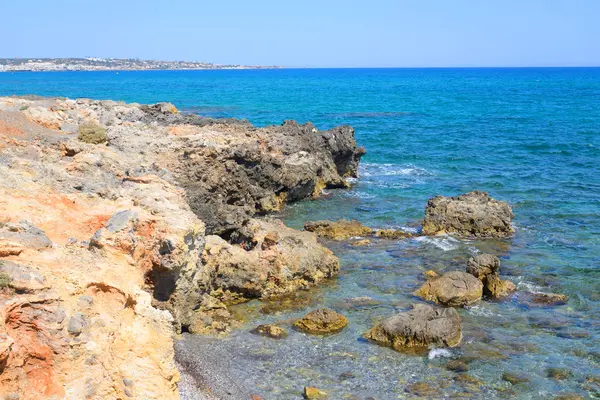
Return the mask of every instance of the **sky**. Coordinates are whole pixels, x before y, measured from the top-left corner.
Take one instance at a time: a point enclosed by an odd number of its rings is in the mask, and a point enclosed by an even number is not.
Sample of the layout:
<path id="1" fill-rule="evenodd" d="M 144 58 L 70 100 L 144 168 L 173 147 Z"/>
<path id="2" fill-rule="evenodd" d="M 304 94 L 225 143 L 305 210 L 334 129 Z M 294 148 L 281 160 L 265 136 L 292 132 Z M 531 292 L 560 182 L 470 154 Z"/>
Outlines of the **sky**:
<path id="1" fill-rule="evenodd" d="M 204 61 L 222 64 L 279 65 L 290 67 L 462 67 L 525 66 L 600 66 L 600 0 L 286 0 L 0 0 L 3 39 L 0 45 L 0 57 L 101 57 Z"/>

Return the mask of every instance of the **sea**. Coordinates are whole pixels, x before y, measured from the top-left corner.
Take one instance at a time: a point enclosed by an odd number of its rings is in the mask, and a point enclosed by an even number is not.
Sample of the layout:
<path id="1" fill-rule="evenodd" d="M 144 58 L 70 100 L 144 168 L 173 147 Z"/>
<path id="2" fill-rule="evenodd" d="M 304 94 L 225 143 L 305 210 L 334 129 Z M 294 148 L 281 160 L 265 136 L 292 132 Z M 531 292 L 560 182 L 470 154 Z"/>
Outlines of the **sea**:
<path id="1" fill-rule="evenodd" d="M 210 117 L 244 118 L 258 126 L 279 124 L 288 119 L 312 123 L 320 130 L 347 123 L 355 128 L 357 142 L 367 150 L 350 190 L 327 190 L 323 198 L 290 204 L 279 215 L 289 226 L 300 229 L 307 220 L 353 218 L 373 228 L 395 228 L 418 232 L 427 200 L 437 195 L 454 195 L 480 189 L 513 207 L 515 236 L 501 240 L 468 240 L 445 236 L 396 240 L 375 240 L 367 247 L 354 247 L 345 242 L 325 242 L 341 260 L 340 276 L 312 290 L 279 301 L 253 301 L 235 308 L 244 323 L 224 339 L 184 335 L 176 346 L 182 351 L 213 359 L 224 368 L 224 377 L 232 386 L 267 399 L 301 399 L 304 386 L 313 386 L 328 392 L 330 399 L 475 398 L 498 399 L 550 399 L 560 395 L 600 398 L 600 68 L 465 68 L 457 69 L 320 69 L 157 71 L 0 73 L 0 95 L 32 95 L 121 100 L 142 103 L 170 101 L 183 111 Z M 459 311 L 463 322 L 463 341 L 460 347 L 421 354 L 403 354 L 365 341 L 361 336 L 375 323 L 422 301 L 411 294 L 424 282 L 423 271 L 463 270 L 469 257 L 490 252 L 501 259 L 500 275 L 518 285 L 517 294 L 501 301 L 483 301 Z M 289 329 L 289 337 L 277 341 L 249 333 L 259 323 L 288 323 L 318 307 L 330 307 L 346 315 L 351 323 L 342 333 L 324 337 L 311 336 Z M 523 292 L 549 292 L 569 295 L 567 304 L 555 306 L 537 306 L 523 300 Z M 187 390 L 181 397 L 192 400 L 195 395 Z"/>

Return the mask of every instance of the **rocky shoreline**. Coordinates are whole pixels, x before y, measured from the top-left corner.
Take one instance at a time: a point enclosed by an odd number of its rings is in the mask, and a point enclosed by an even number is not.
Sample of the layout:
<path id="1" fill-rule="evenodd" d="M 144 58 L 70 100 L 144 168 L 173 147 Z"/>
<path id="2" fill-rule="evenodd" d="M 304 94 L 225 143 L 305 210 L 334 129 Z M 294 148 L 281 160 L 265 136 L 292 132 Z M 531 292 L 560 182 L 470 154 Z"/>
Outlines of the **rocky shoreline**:
<path id="1" fill-rule="evenodd" d="M 229 331 L 232 320 L 226 304 L 277 295 L 308 287 L 336 274 L 340 267 L 336 256 L 318 242 L 315 234 L 288 229 L 281 222 L 261 217 L 282 207 L 286 202 L 318 196 L 324 188 L 349 186 L 344 178 L 354 176 L 363 150 L 357 146 L 350 126 L 320 132 L 312 125 L 288 121 L 278 127 L 256 128 L 244 121 L 208 119 L 179 113 L 172 104 L 144 105 L 102 101 L 28 97 L 0 98 L 0 203 L 1 307 L 5 322 L 1 328 L 2 393 L 23 399 L 44 397 L 91 398 L 178 398 L 177 383 L 180 377 L 174 362 L 173 337 L 179 331 L 220 333 Z"/>
<path id="2" fill-rule="evenodd" d="M 367 228 L 356 221 L 308 221 L 303 232 L 292 229 L 267 215 L 282 209 L 286 203 L 320 196 L 325 188 L 349 188 L 348 178 L 355 178 L 364 149 L 357 146 L 352 127 L 344 126 L 321 132 L 314 125 L 286 121 L 280 126 L 258 128 L 240 120 L 214 120 L 180 112 L 170 103 L 147 105 L 85 99 L 0 97 L 0 311 L 3 317 L 0 327 L 0 395 L 13 399 L 74 398 L 179 398 L 180 367 L 185 369 L 182 386 L 205 390 L 198 364 L 173 342 L 180 332 L 216 335 L 228 334 L 238 323 L 229 306 L 255 299 L 269 299 L 310 288 L 339 273 L 339 259 L 318 239 L 349 240 L 353 246 L 369 246 L 371 240 L 405 240 L 416 235 L 401 230 Z M 468 261 L 465 271 L 451 271 L 440 276 L 428 270 L 427 280 L 415 295 L 436 305 L 421 304 L 384 320 L 363 335 L 370 341 L 397 349 L 458 346 L 462 338 L 461 318 L 453 307 L 467 306 L 482 299 L 503 299 L 515 290 L 513 283 L 500 279 L 498 258 L 484 254 Z M 507 237 L 513 234 L 511 206 L 477 191 L 454 197 L 434 197 L 426 206 L 422 234 L 485 238 Z M 336 334 L 345 328 L 349 320 L 332 309 L 317 309 L 294 323 L 294 328 L 310 334 Z M 566 301 L 566 295 L 531 293 L 529 302 L 548 305 Z M 278 340 L 287 334 L 279 326 L 258 326 L 256 333 Z M 213 397 L 229 385 L 216 368 L 211 379 Z M 318 388 L 307 388 L 304 396 L 320 395 Z M 201 367 L 206 374 L 212 362 L 208 358 Z"/>

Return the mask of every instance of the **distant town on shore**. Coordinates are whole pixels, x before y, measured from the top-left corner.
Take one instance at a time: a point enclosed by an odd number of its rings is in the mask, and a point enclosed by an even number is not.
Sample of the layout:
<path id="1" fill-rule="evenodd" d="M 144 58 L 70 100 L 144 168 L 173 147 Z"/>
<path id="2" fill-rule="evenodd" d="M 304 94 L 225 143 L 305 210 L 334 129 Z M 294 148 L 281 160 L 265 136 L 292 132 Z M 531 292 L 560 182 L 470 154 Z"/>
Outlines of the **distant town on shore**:
<path id="1" fill-rule="evenodd" d="M 114 71 L 137 70 L 204 70 L 227 69 L 273 69 L 284 68 L 280 66 L 259 66 L 237 65 L 225 65 L 194 61 L 171 61 L 128 59 L 101 58 L 0 58 L 0 72 L 33 71 Z"/>

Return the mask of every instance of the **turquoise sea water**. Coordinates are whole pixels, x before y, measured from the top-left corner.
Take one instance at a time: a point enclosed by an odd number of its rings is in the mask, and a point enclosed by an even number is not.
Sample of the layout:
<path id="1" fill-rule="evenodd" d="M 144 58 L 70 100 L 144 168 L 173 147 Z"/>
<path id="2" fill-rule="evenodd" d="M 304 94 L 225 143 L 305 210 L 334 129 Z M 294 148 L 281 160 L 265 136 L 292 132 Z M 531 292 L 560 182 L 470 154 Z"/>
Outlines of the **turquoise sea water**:
<path id="1" fill-rule="evenodd" d="M 0 95 L 28 94 L 115 99 L 141 103 L 171 101 L 179 108 L 208 116 L 246 118 L 257 125 L 277 124 L 286 119 L 313 122 L 320 130 L 344 123 L 355 127 L 358 142 L 368 149 L 353 189 L 332 191 L 323 199 L 290 205 L 281 215 L 290 226 L 301 228 L 305 220 L 353 218 L 373 227 L 418 227 L 427 199 L 439 194 L 453 195 L 477 189 L 512 204 L 517 232 L 513 239 L 494 241 L 466 241 L 448 237 L 392 241 L 374 241 L 371 246 L 355 248 L 343 243 L 327 243 L 343 261 L 340 278 L 293 301 L 294 308 L 282 311 L 254 301 L 241 310 L 257 318 L 227 338 L 215 341 L 186 337 L 216 354 L 237 354 L 231 368 L 231 381 L 269 399 L 299 399 L 302 387 L 308 384 L 326 389 L 333 398 L 363 398 L 392 399 L 412 396 L 405 390 L 411 383 L 425 381 L 434 387 L 433 398 L 549 398 L 562 393 L 576 393 L 584 397 L 600 398 L 600 68 L 544 69 L 428 69 L 302 70 L 36 73 L 0 74 Z M 519 289 L 569 294 L 569 304 L 549 308 L 528 306 L 518 295 L 503 302 L 483 302 L 462 311 L 465 337 L 462 346 L 446 355 L 469 361 L 468 374 L 482 382 L 466 384 L 457 373 L 446 368 L 448 357 L 408 356 L 364 342 L 360 337 L 374 322 L 419 301 L 410 294 L 423 282 L 422 271 L 463 269 L 467 258 L 480 251 L 491 252 L 502 258 L 501 274 L 516 283 Z M 325 338 L 314 338 L 292 331 L 287 339 L 277 342 L 247 333 L 257 323 L 288 320 L 319 306 L 330 306 L 347 314 L 351 325 L 340 334 Z M 366 307 L 350 308 L 345 298 L 371 296 L 379 304 Z M 513 385 L 501 379 L 505 371 L 526 375 L 530 382 Z M 567 368 L 570 376 L 563 380 L 549 378 L 547 368 Z"/>

